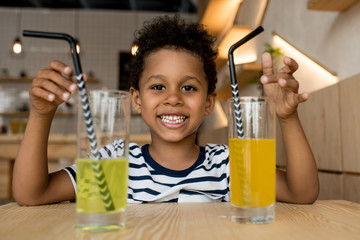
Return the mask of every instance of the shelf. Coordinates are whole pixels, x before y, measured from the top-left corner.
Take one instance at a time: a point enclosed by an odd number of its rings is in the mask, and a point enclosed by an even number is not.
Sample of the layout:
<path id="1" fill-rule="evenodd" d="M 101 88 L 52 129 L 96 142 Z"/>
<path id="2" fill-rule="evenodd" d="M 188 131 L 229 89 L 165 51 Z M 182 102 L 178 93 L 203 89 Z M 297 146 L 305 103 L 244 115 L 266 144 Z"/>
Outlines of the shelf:
<path id="1" fill-rule="evenodd" d="M 0 112 L 0 116 L 7 117 L 28 117 L 29 113 L 28 111 L 24 111 L 20 112 L 20 111 L 18 112 Z M 70 117 L 74 115 L 74 113 L 68 112 L 56 112 L 55 115 L 57 117 Z M 139 114 L 131 112 L 131 117 L 141 117 L 141 115 Z"/>
<path id="2" fill-rule="evenodd" d="M 1 113 L 0 111 L 0 116 L 7 117 L 28 117 L 29 113 L 28 111 L 24 111 L 22 112 L 3 112 Z M 74 115 L 74 113 L 64 112 L 56 112 L 55 115 L 57 117 L 70 117 Z"/>
<path id="3" fill-rule="evenodd" d="M 360 1 L 360 0 L 308 0 L 307 3 L 308 9 L 311 10 L 330 11 L 345 11 L 350 8 L 354 5 Z"/>
<path id="4" fill-rule="evenodd" d="M 0 82 L 9 83 L 24 83 L 26 82 L 31 83 L 33 79 L 34 78 L 26 77 L 0 77 Z M 99 81 L 98 79 L 94 78 L 89 78 L 87 81 L 87 83 L 98 83 Z"/>

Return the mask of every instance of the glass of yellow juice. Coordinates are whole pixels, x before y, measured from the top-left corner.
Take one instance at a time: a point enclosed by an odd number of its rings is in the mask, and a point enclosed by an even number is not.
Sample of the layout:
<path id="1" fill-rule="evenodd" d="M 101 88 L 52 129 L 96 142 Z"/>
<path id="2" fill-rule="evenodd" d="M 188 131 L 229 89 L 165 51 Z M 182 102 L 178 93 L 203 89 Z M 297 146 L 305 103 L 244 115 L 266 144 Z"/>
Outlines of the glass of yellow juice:
<path id="1" fill-rule="evenodd" d="M 95 231 L 104 231 L 120 229 L 126 227 L 126 219 L 128 171 L 128 152 L 131 110 L 129 93 L 117 90 L 91 90 L 88 95 L 90 112 L 91 117 L 85 117 L 81 109 L 83 105 L 80 98 L 78 104 L 78 126 L 76 172 L 76 177 L 77 191 L 76 198 L 77 220 L 77 227 L 82 230 Z M 93 128 L 96 141 L 92 140 L 89 136 L 89 128 Z M 94 154 L 94 143 L 96 148 L 98 154 Z"/>
<path id="2" fill-rule="evenodd" d="M 275 179 L 276 143 L 275 120 L 276 116 L 273 102 L 265 97 L 240 97 L 237 107 L 233 98 L 228 100 L 229 139 L 230 181 L 231 215 L 232 222 L 266 223 L 274 221 L 275 217 Z"/>

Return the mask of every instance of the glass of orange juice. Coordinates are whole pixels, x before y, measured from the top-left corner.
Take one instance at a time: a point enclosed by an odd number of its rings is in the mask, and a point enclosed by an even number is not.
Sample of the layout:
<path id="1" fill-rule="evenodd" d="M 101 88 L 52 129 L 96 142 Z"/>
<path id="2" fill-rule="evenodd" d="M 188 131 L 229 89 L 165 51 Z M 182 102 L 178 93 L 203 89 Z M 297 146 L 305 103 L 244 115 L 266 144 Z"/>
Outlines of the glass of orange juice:
<path id="1" fill-rule="evenodd" d="M 276 118 L 274 103 L 266 97 L 241 97 L 239 107 L 235 108 L 233 97 L 228 100 L 229 140 L 230 164 L 230 182 L 231 216 L 233 222 L 267 223 L 275 220 L 275 171 L 276 145 L 275 138 L 276 134 L 275 130 Z M 240 110 L 240 122 L 239 117 L 237 110 Z"/>

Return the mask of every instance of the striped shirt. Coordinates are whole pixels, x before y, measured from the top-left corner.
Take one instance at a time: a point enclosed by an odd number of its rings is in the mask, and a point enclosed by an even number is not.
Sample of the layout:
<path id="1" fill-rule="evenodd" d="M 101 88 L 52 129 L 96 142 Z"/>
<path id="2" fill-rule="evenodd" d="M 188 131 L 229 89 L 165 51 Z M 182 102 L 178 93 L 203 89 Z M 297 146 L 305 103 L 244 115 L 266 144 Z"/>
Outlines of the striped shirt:
<path id="1" fill-rule="evenodd" d="M 196 162 L 190 167 L 184 170 L 172 170 L 164 167 L 157 163 L 149 154 L 149 145 L 145 145 L 141 147 L 134 143 L 129 144 L 129 158 L 128 201 L 130 203 L 163 202 L 201 202 L 224 201 L 229 201 L 230 197 L 229 192 L 229 153 L 227 145 L 208 144 L 204 147 L 200 147 L 200 153 Z M 115 142 L 104 147 L 99 151 L 103 157 L 116 157 L 116 152 L 123 152 L 123 143 Z M 71 178 L 74 187 L 76 190 L 76 163 L 72 166 L 65 168 Z"/>

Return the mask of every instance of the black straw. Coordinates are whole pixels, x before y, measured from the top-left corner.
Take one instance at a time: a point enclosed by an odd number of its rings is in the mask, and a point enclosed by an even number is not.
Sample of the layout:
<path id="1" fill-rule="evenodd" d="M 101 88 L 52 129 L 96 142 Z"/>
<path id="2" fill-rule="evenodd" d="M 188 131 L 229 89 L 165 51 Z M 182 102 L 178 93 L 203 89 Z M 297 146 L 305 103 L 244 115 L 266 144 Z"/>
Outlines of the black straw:
<path id="1" fill-rule="evenodd" d="M 264 30 L 262 26 L 260 26 L 258 27 L 243 38 L 234 44 L 229 48 L 228 56 L 229 60 L 230 71 L 231 77 L 231 83 L 233 84 L 237 84 L 236 77 L 233 54 L 236 49 L 250 40 L 254 37 L 256 36 Z"/>
<path id="2" fill-rule="evenodd" d="M 229 49 L 228 55 L 230 71 L 230 77 L 231 81 L 232 93 L 234 101 L 234 105 L 236 124 L 237 128 L 238 138 L 243 138 L 243 126 L 241 114 L 240 109 L 240 104 L 238 88 L 235 69 L 234 59 L 233 54 L 236 49 L 251 39 L 256 36 L 264 30 L 262 26 L 258 27 L 243 38 L 231 46 Z"/>
<path id="3" fill-rule="evenodd" d="M 72 55 L 75 69 L 76 76 L 78 76 L 83 73 L 82 72 L 79 56 L 76 50 L 76 41 L 73 37 L 68 34 L 62 33 L 49 32 L 33 31 L 27 30 L 23 30 L 23 36 L 36 37 L 43 38 L 58 39 L 62 39 L 68 41 L 70 45 L 72 51 Z"/>

